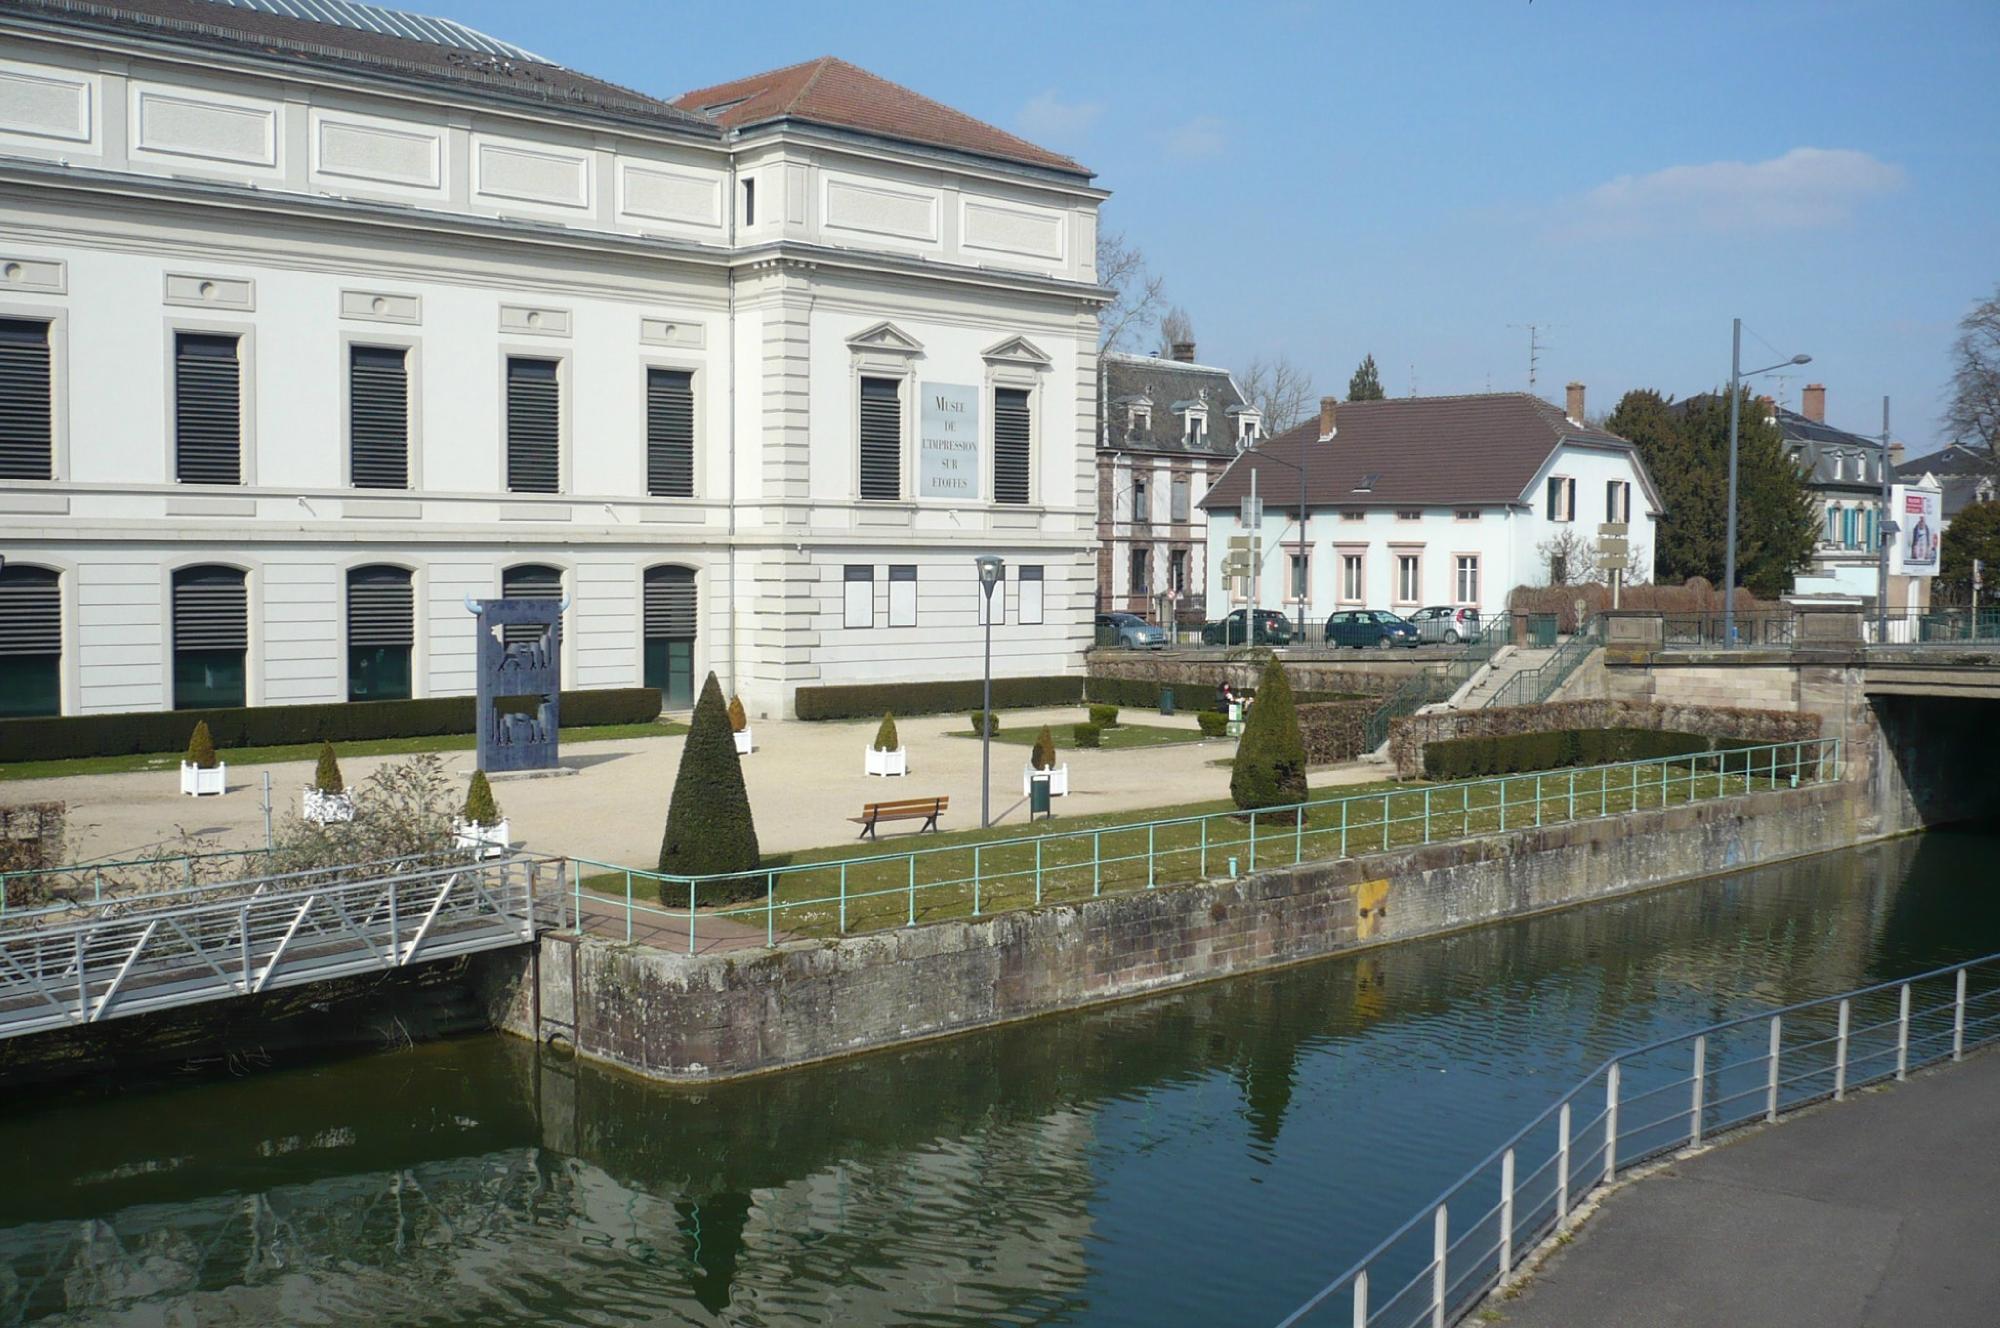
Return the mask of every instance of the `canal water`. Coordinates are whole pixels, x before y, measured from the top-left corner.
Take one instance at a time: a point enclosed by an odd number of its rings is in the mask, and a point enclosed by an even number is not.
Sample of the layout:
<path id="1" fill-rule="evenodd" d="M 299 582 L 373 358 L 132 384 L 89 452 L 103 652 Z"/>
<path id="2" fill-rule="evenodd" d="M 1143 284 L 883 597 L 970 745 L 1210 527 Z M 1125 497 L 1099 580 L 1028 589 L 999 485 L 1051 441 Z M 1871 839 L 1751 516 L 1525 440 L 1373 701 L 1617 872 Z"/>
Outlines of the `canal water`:
<path id="1" fill-rule="evenodd" d="M 1348 1264 L 1611 1051 L 1696 1025 L 2000 950 L 2000 835 L 1944 832 L 1440 939 L 705 1091 L 669 1090 L 543 1054 L 516 1040 L 487 1035 L 323 1064 L 0 1103 L 0 1324 L 738 1325 L 1269 1324 Z"/>

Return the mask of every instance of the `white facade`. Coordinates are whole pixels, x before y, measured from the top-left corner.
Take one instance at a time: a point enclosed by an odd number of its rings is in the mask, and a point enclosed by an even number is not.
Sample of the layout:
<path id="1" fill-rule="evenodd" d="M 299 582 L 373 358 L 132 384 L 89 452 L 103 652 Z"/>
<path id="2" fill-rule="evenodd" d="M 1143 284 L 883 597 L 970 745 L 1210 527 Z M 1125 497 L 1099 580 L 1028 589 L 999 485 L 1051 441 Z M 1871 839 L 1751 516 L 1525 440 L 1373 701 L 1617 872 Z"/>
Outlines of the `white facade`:
<path id="1" fill-rule="evenodd" d="M 1554 448 L 1515 503 L 1401 507 L 1354 504 L 1308 508 L 1305 539 L 1307 568 L 1304 614 L 1312 640 L 1330 613 L 1351 608 L 1385 609 L 1402 614 L 1436 604 L 1473 607 L 1486 616 L 1505 611 L 1512 588 L 1551 584 L 1550 552 L 1565 543 L 1596 545 L 1599 524 L 1615 519 L 1609 485 L 1627 485 L 1618 498 L 1622 509 L 1629 493 L 1629 583 L 1650 582 L 1657 512 L 1646 478 L 1630 452 L 1564 443 Z M 1298 508 L 1287 504 L 1286 473 L 1272 470 L 1270 489 L 1263 494 L 1262 555 L 1256 602 L 1295 620 L 1300 609 L 1292 568 L 1300 546 Z M 1213 615 L 1249 603 L 1222 573 L 1231 538 L 1243 534 L 1239 511 L 1225 507 L 1210 512 L 1208 587 Z M 1550 479 L 1573 480 L 1574 510 L 1550 514 Z M 1569 580 L 1586 579 L 1572 570 Z"/>
<path id="2" fill-rule="evenodd" d="M 1008 561 L 1007 597 L 993 645 L 996 675 L 1050 674 L 1079 668 L 1094 599 L 1095 191 L 1083 177 L 787 124 L 733 134 L 482 99 L 475 91 L 264 65 L 254 56 L 0 16 L 0 318 L 48 325 L 53 477 L 0 479 L 0 551 L 9 566 L 49 568 L 60 578 L 62 712 L 89 713 L 174 706 L 173 571 L 212 563 L 245 572 L 247 704 L 336 701 L 348 698 L 346 571 L 381 564 L 409 570 L 417 624 L 409 660 L 416 697 L 473 689 L 473 623 L 463 599 L 497 595 L 507 566 L 555 566 L 573 603 L 565 620 L 565 686 L 640 686 L 645 680 L 644 571 L 669 565 L 694 571 L 693 681 L 712 668 L 756 715 L 786 714 L 799 686 L 977 676 L 980 640 L 974 554 L 996 552 Z M 240 371 L 240 484 L 177 480 L 175 345 L 188 332 L 234 337 Z M 408 487 L 360 488 L 349 481 L 349 358 L 353 346 L 402 348 L 408 371 Z M 561 474 L 553 492 L 510 491 L 506 448 L 508 357 L 553 362 L 558 384 Z M 920 493 L 924 389 L 963 386 L 976 404 L 978 483 L 949 498 Z M 648 493 L 647 384 L 653 367 L 692 375 L 693 495 Z M 864 374 L 898 384 L 902 438 L 898 497 L 860 497 L 857 390 Z M 1000 388 L 1026 393 L 1031 431 L 1026 501 L 994 501 L 994 399 Z"/>

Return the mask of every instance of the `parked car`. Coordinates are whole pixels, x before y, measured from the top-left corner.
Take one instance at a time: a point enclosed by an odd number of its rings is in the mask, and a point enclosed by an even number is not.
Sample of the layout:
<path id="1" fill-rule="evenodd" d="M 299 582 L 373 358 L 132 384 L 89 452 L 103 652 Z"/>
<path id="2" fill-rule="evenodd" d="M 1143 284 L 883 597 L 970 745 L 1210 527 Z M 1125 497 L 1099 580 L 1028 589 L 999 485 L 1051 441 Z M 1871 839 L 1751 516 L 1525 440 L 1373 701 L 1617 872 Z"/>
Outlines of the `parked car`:
<path id="1" fill-rule="evenodd" d="M 1286 645 L 1293 639 L 1292 623 L 1275 610 L 1261 609 L 1255 610 L 1254 641 L 1249 640 L 1250 630 L 1246 625 L 1248 610 L 1238 609 L 1204 627 L 1202 639 L 1207 644 L 1253 644 Z"/>
<path id="2" fill-rule="evenodd" d="M 1167 635 L 1163 628 L 1147 622 L 1135 614 L 1127 612 L 1109 612 L 1096 615 L 1097 638 L 1100 644 L 1139 649 L 1163 649 L 1168 643 Z"/>
<path id="3" fill-rule="evenodd" d="M 1408 621 L 1417 628 L 1421 640 L 1428 643 L 1441 642 L 1447 644 L 1474 643 L 1480 640 L 1481 624 L 1479 611 L 1475 608 L 1446 606 L 1433 606 L 1420 609 L 1410 615 Z"/>
<path id="4" fill-rule="evenodd" d="M 1384 649 L 1399 645 L 1413 647 L 1420 643 L 1418 629 L 1394 613 L 1378 610 L 1354 610 L 1333 613 L 1326 622 L 1325 639 L 1329 645 L 1362 647 L 1375 646 Z"/>

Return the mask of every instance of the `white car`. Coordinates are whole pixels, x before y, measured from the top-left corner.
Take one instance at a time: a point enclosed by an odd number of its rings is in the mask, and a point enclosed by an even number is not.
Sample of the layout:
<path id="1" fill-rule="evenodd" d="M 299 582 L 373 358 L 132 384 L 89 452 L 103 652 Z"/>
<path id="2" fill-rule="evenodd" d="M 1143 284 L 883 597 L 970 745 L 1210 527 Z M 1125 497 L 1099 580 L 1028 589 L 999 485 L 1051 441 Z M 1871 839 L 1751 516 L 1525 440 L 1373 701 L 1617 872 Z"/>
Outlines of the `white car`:
<path id="1" fill-rule="evenodd" d="M 1417 628 L 1420 640 L 1425 643 L 1459 644 L 1476 642 L 1480 639 L 1481 627 L 1479 611 L 1475 608 L 1447 606 L 1433 606 L 1421 609 L 1409 615 L 1407 620 Z"/>

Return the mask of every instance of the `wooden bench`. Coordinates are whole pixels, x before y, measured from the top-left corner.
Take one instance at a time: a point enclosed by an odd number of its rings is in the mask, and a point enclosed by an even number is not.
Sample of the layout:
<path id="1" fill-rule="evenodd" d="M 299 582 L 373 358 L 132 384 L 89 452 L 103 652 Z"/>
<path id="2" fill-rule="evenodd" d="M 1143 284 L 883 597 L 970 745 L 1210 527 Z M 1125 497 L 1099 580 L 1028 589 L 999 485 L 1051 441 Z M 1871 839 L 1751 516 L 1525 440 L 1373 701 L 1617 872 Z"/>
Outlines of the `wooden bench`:
<path id="1" fill-rule="evenodd" d="M 938 819 L 948 807 L 949 799 L 945 795 L 865 804 L 861 815 L 849 819 L 863 827 L 859 838 L 875 839 L 878 824 L 885 821 L 920 819 L 926 823 L 917 832 L 938 831 Z"/>

